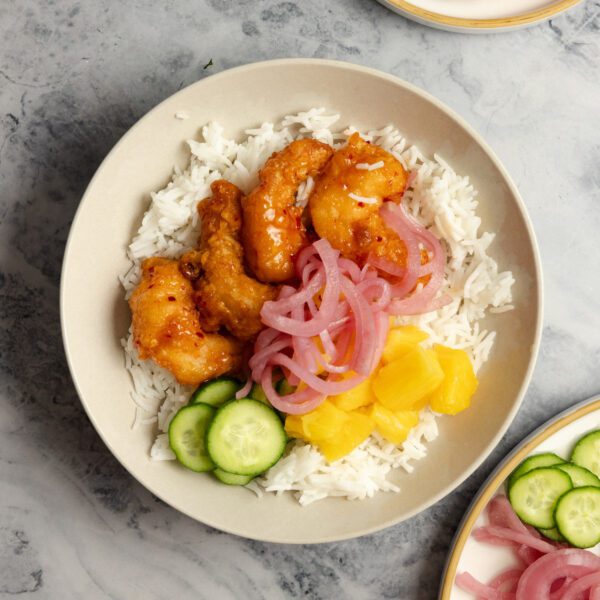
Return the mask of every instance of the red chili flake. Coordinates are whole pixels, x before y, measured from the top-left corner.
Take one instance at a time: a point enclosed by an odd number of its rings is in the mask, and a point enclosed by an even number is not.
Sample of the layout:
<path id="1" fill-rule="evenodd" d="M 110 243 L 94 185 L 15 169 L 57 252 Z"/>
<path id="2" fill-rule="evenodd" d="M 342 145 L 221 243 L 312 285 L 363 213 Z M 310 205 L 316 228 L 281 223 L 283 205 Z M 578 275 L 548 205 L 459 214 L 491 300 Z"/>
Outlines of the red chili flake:
<path id="1" fill-rule="evenodd" d="M 360 201 L 358 203 L 359 208 L 360 207 L 364 207 L 364 203 Z"/>
<path id="2" fill-rule="evenodd" d="M 177 300 L 176 299 L 174 296 L 173 296 L 168 296 L 168 301 L 172 302 Z"/>
<path id="3" fill-rule="evenodd" d="M 383 236 L 376 236 L 376 240 L 379 242 L 381 242 L 383 238 L 381 237 Z"/>
<path id="4" fill-rule="evenodd" d="M 204 336 L 202 332 L 198 331 L 196 333 L 197 337 L 201 338 L 201 340 Z"/>
<path id="5" fill-rule="evenodd" d="M 150 289 L 152 289 L 154 286 L 154 284 L 151 284 L 147 287 Z"/>

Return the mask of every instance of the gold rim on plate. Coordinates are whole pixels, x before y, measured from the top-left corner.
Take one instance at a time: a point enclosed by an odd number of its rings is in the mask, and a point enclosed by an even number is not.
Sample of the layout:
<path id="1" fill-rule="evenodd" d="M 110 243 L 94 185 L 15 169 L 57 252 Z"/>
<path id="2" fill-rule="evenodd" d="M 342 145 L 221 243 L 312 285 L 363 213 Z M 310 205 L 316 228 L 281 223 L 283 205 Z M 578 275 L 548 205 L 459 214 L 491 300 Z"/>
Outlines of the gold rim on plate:
<path id="1" fill-rule="evenodd" d="M 450 16 L 420 8 L 405 0 L 385 0 L 391 5 L 417 18 L 443 26 L 472 29 L 491 29 L 514 28 L 549 19 L 577 4 L 582 0 L 560 0 L 545 8 L 530 11 L 518 16 L 488 19 L 473 19 Z"/>
<path id="2" fill-rule="evenodd" d="M 557 417 L 550 424 L 542 425 L 538 434 L 534 433 L 531 438 L 506 462 L 484 483 L 483 490 L 477 498 L 474 504 L 468 510 L 467 517 L 459 527 L 459 532 L 452 545 L 450 558 L 447 563 L 440 588 L 439 600 L 451 600 L 451 595 L 460 557 L 474 525 L 482 512 L 498 489 L 518 464 L 538 446 L 544 441 L 564 427 L 588 414 L 600 409 L 600 398 L 596 398 L 586 401 L 576 410 L 568 409 L 566 414 Z"/>

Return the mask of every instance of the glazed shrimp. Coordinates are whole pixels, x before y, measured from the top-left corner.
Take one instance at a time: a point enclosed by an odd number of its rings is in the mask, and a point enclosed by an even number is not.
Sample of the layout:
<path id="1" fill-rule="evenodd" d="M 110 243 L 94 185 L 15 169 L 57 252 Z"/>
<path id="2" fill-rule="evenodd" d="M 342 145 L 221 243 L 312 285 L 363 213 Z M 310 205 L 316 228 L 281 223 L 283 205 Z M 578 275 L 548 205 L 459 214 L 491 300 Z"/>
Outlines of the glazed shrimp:
<path id="1" fill-rule="evenodd" d="M 199 203 L 198 210 L 202 224 L 199 249 L 186 254 L 180 259 L 183 273 L 195 281 L 195 299 L 200 315 L 201 323 L 206 331 L 215 332 L 224 327 L 239 339 L 247 340 L 257 335 L 263 327 L 260 317 L 260 311 L 265 301 L 274 299 L 277 293 L 277 287 L 259 282 L 245 273 L 243 251 L 240 239 L 242 226 L 241 207 L 242 192 L 233 184 L 225 180 L 217 180 L 210 186 L 214 196 Z"/>
<path id="2" fill-rule="evenodd" d="M 336 152 L 317 180 L 309 199 L 309 208 L 313 226 L 319 236 L 325 238 L 346 257 L 363 264 L 370 253 L 404 266 L 406 258 L 406 249 L 401 239 L 385 225 L 379 211 L 384 200 L 399 201 L 406 186 L 407 174 L 400 162 L 391 154 L 379 146 L 373 145 L 362 139 L 357 132 L 349 138 L 347 145 Z"/>
<path id="3" fill-rule="evenodd" d="M 281 151 L 272 155 L 265 164 L 259 175 L 260 184 L 242 202 L 244 225 L 242 234 L 246 258 L 251 269 L 257 278 L 264 282 L 280 282 L 288 280 L 294 276 L 293 258 L 308 243 L 306 232 L 302 219 L 303 208 L 295 206 L 295 195 L 299 185 L 309 177 L 317 175 L 331 157 L 333 150 L 328 145 L 313 139 L 301 139 L 291 143 Z"/>
<path id="4" fill-rule="evenodd" d="M 242 344 L 235 339 L 222 335 L 205 333 L 201 327 L 198 312 L 194 303 L 192 283 L 180 272 L 179 261 L 163 258 L 150 258 L 143 261 L 141 281 L 129 300 L 132 313 L 133 337 L 141 359 L 151 359 L 171 372 L 181 384 L 196 385 L 211 378 L 240 369 Z"/>

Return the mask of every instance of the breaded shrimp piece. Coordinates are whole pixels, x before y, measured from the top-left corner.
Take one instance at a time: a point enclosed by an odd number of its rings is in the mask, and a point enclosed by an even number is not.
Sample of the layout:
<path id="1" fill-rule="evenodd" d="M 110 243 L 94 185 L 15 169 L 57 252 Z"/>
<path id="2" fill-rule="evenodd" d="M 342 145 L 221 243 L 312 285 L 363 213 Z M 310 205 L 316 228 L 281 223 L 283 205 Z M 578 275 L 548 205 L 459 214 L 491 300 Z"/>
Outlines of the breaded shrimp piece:
<path id="1" fill-rule="evenodd" d="M 196 385 L 211 378 L 240 369 L 242 344 L 232 338 L 220 335 L 204 333 L 201 327 L 198 312 L 194 303 L 192 283 L 180 272 L 179 261 L 162 258 L 149 258 L 142 263 L 142 280 L 128 301 L 133 315 L 132 319 L 134 340 L 141 359 L 150 358 L 171 372 L 181 384 Z"/>
<path id="2" fill-rule="evenodd" d="M 310 176 L 316 176 L 332 155 L 333 151 L 328 145 L 313 139 L 302 139 L 291 143 L 281 151 L 272 155 L 266 162 L 259 175 L 260 184 L 242 201 L 244 223 L 243 234 L 243 242 L 247 261 L 255 276 L 263 282 L 283 282 L 293 277 L 294 273 L 293 261 L 298 252 L 308 244 L 305 228 L 301 220 L 303 208 L 295 206 L 295 195 L 300 184 Z"/>
<path id="3" fill-rule="evenodd" d="M 385 198 L 399 201 L 406 186 L 407 174 L 400 162 L 391 154 L 382 148 L 364 141 L 357 132 L 349 138 L 347 145 L 336 152 L 316 182 L 308 203 L 313 226 L 319 236 L 325 238 L 346 257 L 363 265 L 370 252 L 400 265 L 405 265 L 406 250 L 403 242 L 394 232 L 387 228 L 379 212 Z M 383 164 L 370 171 L 365 166 Z"/>
<path id="4" fill-rule="evenodd" d="M 260 317 L 260 311 L 265 301 L 274 299 L 278 290 L 270 285 L 259 282 L 245 273 L 243 248 L 239 240 L 242 227 L 241 206 L 242 193 L 235 185 L 224 180 L 218 180 L 211 185 L 212 197 L 197 204 L 201 220 L 201 232 L 199 249 L 183 256 L 181 260 L 181 270 L 188 276 L 200 275 L 195 284 L 196 291 L 195 298 L 204 331 L 214 332 L 225 326 L 237 339 L 248 340 L 258 334 L 263 327 Z"/>

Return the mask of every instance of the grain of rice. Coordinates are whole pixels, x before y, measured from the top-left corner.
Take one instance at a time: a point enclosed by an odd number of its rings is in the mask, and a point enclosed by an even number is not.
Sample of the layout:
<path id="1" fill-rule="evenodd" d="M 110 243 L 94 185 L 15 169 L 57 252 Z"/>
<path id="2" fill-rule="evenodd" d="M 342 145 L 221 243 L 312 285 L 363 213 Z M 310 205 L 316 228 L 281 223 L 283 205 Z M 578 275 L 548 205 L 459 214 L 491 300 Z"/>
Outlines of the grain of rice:
<path id="1" fill-rule="evenodd" d="M 384 161 L 382 160 L 375 163 L 369 164 L 371 163 L 360 163 L 356 164 L 356 169 L 361 170 L 373 171 L 381 168 L 384 167 Z"/>
<path id="2" fill-rule="evenodd" d="M 367 204 L 377 204 L 378 202 L 377 198 L 371 197 L 366 197 L 358 195 L 354 193 L 349 193 L 348 196 L 352 199 L 360 203 Z"/>

